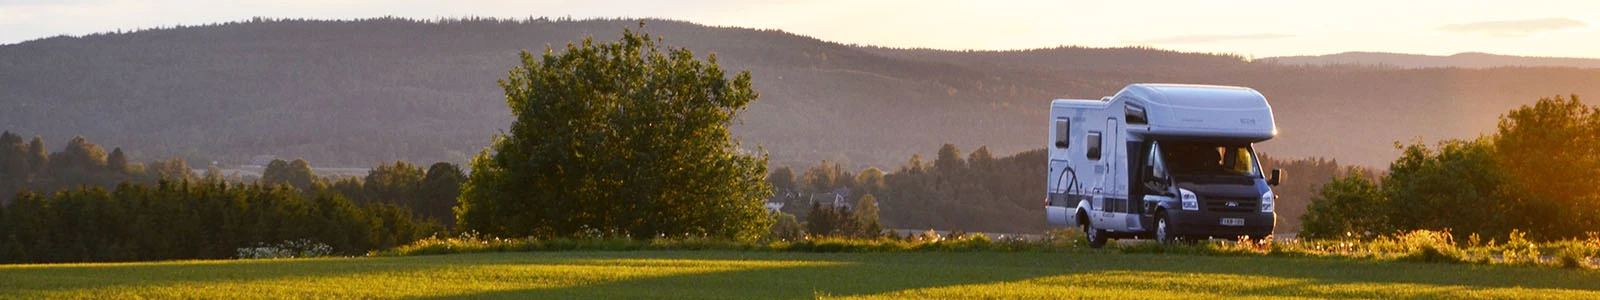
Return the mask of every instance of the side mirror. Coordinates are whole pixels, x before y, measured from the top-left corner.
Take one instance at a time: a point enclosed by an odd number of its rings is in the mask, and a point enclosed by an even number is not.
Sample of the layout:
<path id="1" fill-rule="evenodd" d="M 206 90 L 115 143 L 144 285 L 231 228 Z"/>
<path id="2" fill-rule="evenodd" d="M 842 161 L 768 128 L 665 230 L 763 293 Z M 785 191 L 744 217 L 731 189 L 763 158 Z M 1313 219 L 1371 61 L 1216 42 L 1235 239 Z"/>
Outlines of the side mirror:
<path id="1" fill-rule="evenodd" d="M 1154 178 L 1155 176 L 1154 166 L 1146 166 L 1143 168 L 1143 172 L 1142 177 L 1146 179 L 1144 180 L 1149 180 Z"/>
<path id="2" fill-rule="evenodd" d="M 1276 186 L 1280 184 L 1283 177 L 1283 173 L 1281 169 L 1276 168 L 1271 170 L 1269 179 L 1268 177 L 1266 183 L 1271 186 Z"/>

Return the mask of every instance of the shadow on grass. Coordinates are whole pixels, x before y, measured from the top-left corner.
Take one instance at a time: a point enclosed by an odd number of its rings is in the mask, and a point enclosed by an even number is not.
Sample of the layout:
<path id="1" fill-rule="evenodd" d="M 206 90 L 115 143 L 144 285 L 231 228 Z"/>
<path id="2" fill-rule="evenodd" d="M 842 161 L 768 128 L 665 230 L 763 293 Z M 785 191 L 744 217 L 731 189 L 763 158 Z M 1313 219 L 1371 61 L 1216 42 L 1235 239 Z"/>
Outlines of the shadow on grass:
<path id="1" fill-rule="evenodd" d="M 801 260 L 835 262 L 829 265 L 755 269 L 649 277 L 558 288 L 527 289 L 473 293 L 451 297 L 536 299 L 596 298 L 797 299 L 824 296 L 882 295 L 902 291 L 955 286 L 1011 283 L 1032 280 L 1099 279 L 1120 274 L 1125 277 L 1104 282 L 1115 287 L 1161 291 L 1176 288 L 1190 288 L 1186 291 L 1231 296 L 1379 297 L 1400 292 L 1413 296 L 1453 297 L 1451 293 L 1496 288 L 1558 289 L 1592 291 L 1600 286 L 1600 273 L 1532 268 L 1379 262 L 1332 259 L 1304 259 L 1261 257 L 1222 257 L 1093 253 L 880 253 L 856 254 L 766 253 L 710 252 L 644 252 L 621 254 L 630 258 L 656 258 L 702 260 Z M 1221 283 L 1154 283 L 1143 279 L 1157 276 L 1208 278 L 1213 275 L 1237 275 L 1249 280 L 1267 279 L 1283 282 L 1260 287 L 1231 287 Z M 1363 286 L 1367 284 L 1410 284 L 1416 286 Z M 1326 288 L 1337 284 L 1345 288 Z"/>

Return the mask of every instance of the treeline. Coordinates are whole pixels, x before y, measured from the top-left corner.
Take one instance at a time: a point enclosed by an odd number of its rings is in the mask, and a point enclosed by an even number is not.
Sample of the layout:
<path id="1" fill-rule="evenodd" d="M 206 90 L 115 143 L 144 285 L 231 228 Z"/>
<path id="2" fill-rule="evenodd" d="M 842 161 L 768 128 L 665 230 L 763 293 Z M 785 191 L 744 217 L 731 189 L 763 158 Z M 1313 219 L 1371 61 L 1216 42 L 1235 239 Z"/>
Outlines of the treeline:
<path id="1" fill-rule="evenodd" d="M 1532 105 L 1523 106 L 1502 116 L 1495 134 L 1471 140 L 1445 140 L 1431 146 L 1418 141 L 1403 146 L 1395 144 L 1404 154 L 1390 165 L 1387 173 L 1377 179 L 1352 173 L 1321 186 L 1304 219 L 1304 236 L 1315 238 L 1368 238 L 1420 229 L 1450 231 L 1458 241 L 1476 243 L 1521 232 L 1536 240 L 1553 240 L 1591 237 L 1600 231 L 1600 107 L 1585 105 L 1575 96 L 1543 98 Z"/>
<path id="2" fill-rule="evenodd" d="M 162 181 L 152 186 L 128 183 L 109 191 L 98 187 L 83 187 L 45 195 L 23 192 L 0 211 L 0 263 L 88 262 L 233 258 L 240 248 L 291 240 L 306 239 L 331 246 L 337 255 L 360 255 L 367 251 L 402 245 L 438 232 L 438 225 L 415 219 L 409 209 L 387 203 L 356 204 L 338 193 L 319 191 L 311 195 L 284 185 L 244 184 L 202 179 L 197 181 Z"/>
<path id="3" fill-rule="evenodd" d="M 903 229 L 947 229 L 971 231 L 1023 233 L 1041 232 L 1049 228 L 1042 209 L 1047 157 L 1045 149 L 1037 149 L 999 158 L 994 157 L 985 146 L 964 155 L 957 145 L 944 144 L 933 161 L 928 163 L 919 155 L 914 155 L 898 170 L 886 174 L 878 168 L 868 168 L 853 174 L 840 164 L 822 160 L 798 175 L 790 167 L 777 167 L 768 177 L 775 190 L 773 201 L 784 203 L 784 212 L 796 215 L 799 225 L 814 233 L 813 220 L 849 220 L 838 215 L 855 215 L 851 210 L 859 210 L 865 199 L 871 199 L 884 227 Z M 1351 173 L 1372 178 L 1371 171 L 1341 165 L 1338 161 L 1321 158 L 1286 159 L 1261 155 L 1263 168 L 1282 168 L 1289 176 L 1273 190 L 1280 195 L 1278 233 L 1299 232 L 1300 219 L 1310 202 L 1314 187 Z M 821 210 L 830 210 L 836 197 L 844 197 L 842 204 L 853 204 L 826 218 L 809 217 L 818 209 L 812 203 L 823 203 Z M 775 234 L 782 231 L 785 223 L 780 217 Z"/>
<path id="4" fill-rule="evenodd" d="M 1317 187 L 1325 184 L 1335 179 L 1353 175 L 1368 178 L 1377 178 L 1374 171 L 1359 166 L 1343 165 L 1337 159 L 1317 158 L 1282 158 L 1258 152 L 1258 158 L 1264 170 L 1281 169 L 1285 174 L 1279 185 L 1271 188 L 1278 197 L 1275 210 L 1279 218 L 1274 233 L 1296 233 L 1302 231 L 1302 217 L 1310 205 Z"/>
<path id="5" fill-rule="evenodd" d="M 823 161 L 797 176 L 787 167 L 776 168 L 769 178 L 776 191 L 774 201 L 785 203 L 785 211 L 807 219 L 812 202 L 824 202 L 831 205 L 836 197 L 846 197 L 846 203 L 859 203 L 863 197 L 873 197 L 884 226 L 889 228 L 946 229 L 998 232 L 1041 232 L 1047 228 L 1040 205 L 1043 194 L 1045 153 L 1041 150 L 1034 150 L 1003 158 L 995 158 L 985 146 L 965 155 L 954 144 L 944 144 L 933 162 L 927 162 L 919 155 L 913 155 L 904 166 L 892 173 L 886 173 L 876 168 L 868 168 L 855 175 L 839 164 Z"/>
<path id="6" fill-rule="evenodd" d="M 123 182 L 151 184 L 162 178 L 177 180 L 195 179 L 195 175 L 183 159 L 157 160 L 146 163 L 134 163 L 121 148 L 115 148 L 108 153 L 100 146 L 90 142 L 82 136 L 73 137 L 59 152 L 47 152 L 47 146 L 41 137 L 36 136 L 29 142 L 25 143 L 21 135 L 6 131 L 0 134 L 0 196 L 0 205 L 10 200 L 10 196 L 24 190 L 43 191 L 53 191 L 80 185 L 111 187 Z M 219 172 L 210 176 L 223 176 Z"/>
<path id="7" fill-rule="evenodd" d="M 0 138 L 0 185 L 8 190 L 0 205 L 0 263 L 31 262 L 122 261 L 234 257 L 238 248 L 303 239 L 330 246 L 336 254 L 354 255 L 402 244 L 436 233 L 447 233 L 454 220 L 453 207 L 465 176 L 453 163 L 435 163 L 426 169 L 401 161 L 375 167 L 364 177 L 329 178 L 316 176 L 306 160 L 270 162 L 259 181 L 249 182 L 237 175 L 225 176 L 214 165 L 197 177 L 181 158 L 134 165 L 119 148 L 106 155 L 102 148 L 81 137 L 73 138 L 62 151 L 46 154 L 40 137 L 23 145 L 20 136 L 6 131 Z"/>
<path id="8" fill-rule="evenodd" d="M 314 174 L 308 162 L 300 159 L 290 162 L 279 159 L 269 163 L 263 171 L 261 182 L 268 185 L 287 185 L 303 191 L 331 190 L 359 204 L 378 203 L 399 205 L 416 213 L 417 217 L 449 227 L 455 225 L 455 215 L 452 209 L 456 205 L 462 182 L 466 181 L 466 176 L 458 166 L 445 162 L 437 162 L 426 168 L 401 161 L 383 164 L 371 169 L 365 177 L 343 177 L 337 178 L 319 177 Z"/>

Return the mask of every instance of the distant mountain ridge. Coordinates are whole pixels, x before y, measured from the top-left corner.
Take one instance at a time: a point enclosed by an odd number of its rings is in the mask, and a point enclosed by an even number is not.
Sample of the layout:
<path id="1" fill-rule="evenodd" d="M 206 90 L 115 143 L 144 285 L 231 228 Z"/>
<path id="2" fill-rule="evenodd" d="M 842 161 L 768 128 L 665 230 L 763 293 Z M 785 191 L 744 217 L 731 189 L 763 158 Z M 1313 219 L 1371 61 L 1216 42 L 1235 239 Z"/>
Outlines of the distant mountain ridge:
<path id="1" fill-rule="evenodd" d="M 267 20 L 45 39 L 0 46 L 0 129 L 41 134 L 52 144 L 80 134 L 103 146 L 133 149 L 137 161 L 179 156 L 193 162 L 239 164 L 260 153 L 305 159 L 320 167 L 365 167 L 392 160 L 464 162 L 511 122 L 501 89 L 494 83 L 516 64 L 519 49 L 537 53 L 591 36 L 599 43 L 612 40 L 640 20 L 463 20 L 421 21 L 389 18 L 353 21 Z M 998 157 L 1044 146 L 1048 102 L 1057 98 L 1099 99 L 1131 83 L 1158 82 L 1235 85 L 1253 87 L 1267 96 L 1277 116 L 1280 136 L 1257 147 L 1276 157 L 1334 157 L 1347 164 L 1382 166 L 1398 155 L 1392 142 L 1415 139 L 1468 138 L 1494 130 L 1497 116 L 1514 107 L 1557 94 L 1600 95 L 1600 69 L 1554 68 L 1408 69 L 1338 65 L 1307 65 L 1250 61 L 1238 56 L 1187 53 L 1145 48 L 1057 48 L 1010 51 L 949 51 L 851 46 L 779 31 L 706 26 L 680 21 L 646 20 L 645 30 L 665 39 L 665 44 L 690 48 L 699 58 L 714 53 L 725 70 L 751 70 L 760 97 L 733 128 L 746 148 L 764 147 L 777 165 L 806 166 L 823 159 L 841 162 L 852 169 L 869 166 L 897 169 L 914 153 L 929 158 L 940 143 L 954 143 L 969 151 L 986 144 Z"/>
<path id="2" fill-rule="evenodd" d="M 1527 67 L 1555 67 L 1600 68 L 1600 59 L 1588 58 L 1515 56 L 1473 52 L 1468 52 L 1445 56 L 1377 52 L 1345 52 L 1335 54 L 1311 56 L 1289 56 L 1261 58 L 1260 61 L 1296 65 L 1351 65 L 1404 68 L 1446 68 L 1450 67 L 1465 68 Z"/>

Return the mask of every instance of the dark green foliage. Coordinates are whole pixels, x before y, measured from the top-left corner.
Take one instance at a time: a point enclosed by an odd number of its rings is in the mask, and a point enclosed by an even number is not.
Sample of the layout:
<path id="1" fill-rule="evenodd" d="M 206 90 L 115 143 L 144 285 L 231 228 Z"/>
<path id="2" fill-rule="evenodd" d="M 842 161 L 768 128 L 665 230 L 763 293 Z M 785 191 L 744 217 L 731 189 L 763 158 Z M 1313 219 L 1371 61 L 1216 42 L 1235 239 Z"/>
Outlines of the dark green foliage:
<path id="1" fill-rule="evenodd" d="M 884 230 L 882 225 L 879 221 L 879 209 L 875 197 L 870 194 L 861 197 L 859 201 L 855 204 L 853 211 L 850 217 L 856 230 L 853 235 L 859 238 L 876 238 L 883 234 Z"/>
<path id="2" fill-rule="evenodd" d="M 420 185 L 426 175 L 425 171 L 420 167 L 401 161 L 397 161 L 392 164 L 383 164 L 371 169 L 364 180 L 366 193 L 368 201 L 376 201 L 400 204 L 409 207 L 416 207 L 420 202 Z"/>
<path id="3" fill-rule="evenodd" d="M 61 152 L 47 153 L 42 139 L 37 137 L 29 144 L 22 144 L 20 136 L 9 132 L 0 133 L 0 204 L 8 203 L 17 192 L 27 190 L 43 193 L 84 185 L 110 187 L 125 181 L 153 183 L 160 177 L 150 176 L 136 171 L 140 165 L 128 165 L 128 157 L 120 151 L 115 151 L 108 157 L 101 147 L 80 136 L 74 138 Z"/>
<path id="4" fill-rule="evenodd" d="M 465 174 L 454 164 L 443 162 L 439 162 L 430 166 L 420 185 L 418 193 L 419 202 L 412 207 L 420 216 L 429 219 L 436 220 L 440 223 L 452 226 L 455 224 L 455 216 L 452 209 L 456 204 L 461 190 L 461 186 L 467 179 Z"/>
<path id="5" fill-rule="evenodd" d="M 768 236 L 774 240 L 785 241 L 796 241 L 805 238 L 805 232 L 800 221 L 796 217 L 795 215 L 781 212 L 777 212 L 773 214 L 774 222 L 769 231 Z"/>
<path id="6" fill-rule="evenodd" d="M 506 135 L 499 137 L 471 162 L 472 175 L 463 189 L 456 219 L 462 228 L 496 236 L 565 237 L 598 234 L 642 237 L 694 235 L 733 239 L 752 239 L 766 232 L 770 224 L 761 201 L 770 194 L 765 157 L 743 154 L 728 128 L 744 108 L 758 97 L 747 71 L 728 78 L 713 56 L 702 62 L 685 48 L 658 49 L 655 37 L 627 29 L 616 43 L 596 43 L 589 37 L 560 51 L 548 48 L 540 57 L 523 51 L 521 63 L 499 82 L 515 120 Z"/>
<path id="7" fill-rule="evenodd" d="M 113 150 L 107 159 L 107 167 L 110 172 L 128 172 L 129 162 L 127 157 L 120 147 Z"/>
<path id="8" fill-rule="evenodd" d="M 848 206 L 835 206 L 832 201 L 823 201 L 813 202 L 806 216 L 806 221 L 804 225 L 807 234 L 816 237 L 838 237 L 872 239 L 878 238 L 883 235 L 884 229 L 879 222 L 879 210 L 875 198 L 871 195 L 864 195 L 854 204 L 853 208 Z"/>
<path id="9" fill-rule="evenodd" d="M 850 217 L 848 208 L 834 206 L 830 203 L 826 204 L 822 202 L 813 202 L 810 209 L 807 214 L 804 226 L 808 235 L 817 237 L 840 236 L 847 236 L 855 230 L 854 225 Z"/>
<path id="10" fill-rule="evenodd" d="M 421 200 L 403 203 L 380 201 L 353 203 L 346 195 L 374 200 L 359 179 L 349 178 L 332 181 L 314 177 L 303 160 L 273 162 L 273 183 L 242 184 L 236 179 L 224 178 L 217 166 L 210 166 L 204 179 L 198 180 L 183 159 L 157 160 L 145 165 L 127 165 L 129 159 L 120 147 L 94 164 L 98 146 L 80 137 L 68 143 L 68 148 L 52 155 L 58 163 L 51 164 L 34 154 L 33 145 L 44 146 L 40 140 L 24 148 L 18 136 L 0 132 L 0 161 L 12 161 L 0 176 L 0 191 L 6 194 L 0 204 L 0 262 L 125 261 L 233 257 L 238 248 L 304 238 L 331 246 L 340 254 L 349 255 L 400 245 L 441 230 L 436 222 L 427 222 L 412 212 L 412 205 L 422 205 Z M 454 203 L 451 184 L 460 181 L 459 170 L 450 164 L 436 165 L 440 176 L 427 189 L 420 169 L 398 162 L 413 174 L 405 185 L 406 197 L 449 200 L 445 203 L 431 203 L 436 215 Z M 31 168 L 34 162 L 49 165 L 42 173 Z M 379 175 L 374 178 L 404 177 Z"/>
<path id="11" fill-rule="evenodd" d="M 885 175 L 883 171 L 874 167 L 862 170 L 855 178 L 855 182 L 856 192 L 863 195 L 881 194 L 887 191 L 887 188 L 884 177 Z"/>
<path id="12" fill-rule="evenodd" d="M 930 169 L 918 155 L 913 155 L 907 164 L 896 171 L 882 176 L 870 175 L 882 172 L 871 169 L 863 171 L 862 183 L 880 207 L 883 222 L 887 228 L 918 229 L 954 229 L 989 232 L 1044 232 L 1049 226 L 1040 207 L 1044 194 L 1046 152 L 1041 148 L 998 159 L 984 158 L 988 155 L 987 147 L 980 147 L 981 152 L 974 152 L 977 163 L 964 160 L 955 145 L 947 144 L 940 148 L 940 154 Z"/>
<path id="13" fill-rule="evenodd" d="M 263 171 L 262 182 L 271 185 L 275 185 L 286 184 L 300 190 L 309 190 L 317 178 L 311 169 L 309 163 L 302 159 L 297 159 L 292 162 L 287 162 L 281 159 L 275 159 L 267 165 Z"/>
<path id="14" fill-rule="evenodd" d="M 1506 236 L 1514 226 L 1507 218 L 1520 212 L 1511 201 L 1516 194 L 1506 191 L 1504 172 L 1494 164 L 1495 148 L 1487 138 L 1471 141 L 1452 140 L 1439 143 L 1432 149 L 1420 144 L 1406 146 L 1401 157 L 1390 165 L 1389 174 L 1383 178 L 1383 190 L 1387 201 L 1381 212 L 1388 214 L 1385 219 L 1392 230 L 1408 231 L 1417 229 L 1452 230 L 1460 235 L 1477 234 L 1484 236 Z"/>
<path id="15" fill-rule="evenodd" d="M 431 220 L 444 224 L 454 224 L 454 214 L 452 209 L 456 204 L 461 185 L 465 180 L 465 176 L 456 165 L 444 162 L 435 163 L 425 170 L 418 166 L 402 161 L 397 161 L 390 164 L 382 164 L 370 170 L 365 178 L 340 178 L 328 184 L 329 188 L 359 203 L 379 203 L 397 206 L 416 214 L 417 218 Z"/>
<path id="16" fill-rule="evenodd" d="M 798 187 L 795 175 L 792 169 L 786 166 L 782 166 L 774 169 L 768 177 L 769 182 L 777 193 L 781 195 L 785 192 L 794 192 Z"/>
<path id="17" fill-rule="evenodd" d="M 416 221 L 407 210 L 388 205 L 356 205 L 336 193 L 321 192 L 309 197 L 287 187 L 255 184 L 231 184 L 220 181 L 161 181 L 155 186 L 124 184 L 109 192 L 95 186 L 60 191 L 48 196 L 25 193 L 4 209 L 0 230 L 0 263 L 36 262 L 123 261 L 217 258 L 233 258 L 238 248 L 303 238 L 330 245 L 340 255 L 358 255 L 369 251 L 402 245 L 437 232 L 437 226 Z"/>
<path id="18" fill-rule="evenodd" d="M 290 173 L 288 161 L 280 159 L 274 159 L 265 166 L 262 174 L 261 182 L 270 185 L 278 185 L 287 184 L 291 176 Z"/>
<path id="19" fill-rule="evenodd" d="M 1372 238 L 1380 235 L 1417 230 L 1448 230 L 1463 239 L 1474 234 L 1482 236 L 1506 236 L 1512 229 L 1527 226 L 1513 221 L 1523 212 L 1514 201 L 1516 194 L 1510 191 L 1503 171 L 1495 163 L 1495 148 L 1486 137 L 1472 141 L 1453 140 L 1441 142 L 1432 148 L 1419 142 L 1402 147 L 1402 156 L 1390 165 L 1389 172 L 1381 178 L 1381 188 L 1369 179 L 1353 172 L 1345 177 L 1322 186 L 1310 209 L 1302 218 L 1305 223 L 1305 236 L 1312 238 Z"/>
<path id="20" fill-rule="evenodd" d="M 1372 180 L 1355 172 L 1349 172 L 1345 177 L 1339 178 L 1320 186 L 1316 195 L 1312 197 L 1311 204 L 1306 213 L 1300 218 L 1303 223 L 1303 230 L 1299 232 L 1303 237 L 1315 239 L 1329 239 L 1350 237 L 1369 238 L 1379 234 L 1392 232 L 1386 218 L 1387 214 L 1380 210 L 1387 207 L 1387 198 L 1382 196 L 1382 192 Z"/>
<path id="21" fill-rule="evenodd" d="M 1280 169 L 1287 173 L 1279 185 L 1271 188 L 1278 197 L 1275 206 L 1275 210 L 1278 216 L 1278 222 L 1274 232 L 1279 233 L 1289 233 L 1302 232 L 1302 220 L 1317 194 L 1317 188 L 1331 181 L 1354 175 L 1363 177 L 1375 182 L 1378 177 L 1371 170 L 1359 167 L 1341 165 L 1337 159 L 1313 158 L 1282 158 L 1258 152 L 1259 159 L 1263 170 Z"/>
<path id="22" fill-rule="evenodd" d="M 846 177 L 842 168 L 840 165 L 824 160 L 813 166 L 806 171 L 803 176 L 804 187 L 807 191 L 818 192 L 828 192 L 834 189 L 846 187 L 844 183 L 840 181 L 842 177 Z"/>
<path id="23" fill-rule="evenodd" d="M 83 136 L 76 136 L 68 142 L 67 146 L 60 152 L 52 154 L 50 160 L 52 169 L 64 172 L 80 173 L 84 173 L 102 170 L 106 167 L 106 152 L 99 146 L 89 142 Z"/>
<path id="24" fill-rule="evenodd" d="M 1583 236 L 1586 232 L 1600 232 L 1600 106 L 1585 105 L 1576 94 L 1566 97 L 1542 98 L 1532 105 L 1525 105 L 1502 116 L 1493 142 L 1497 150 L 1496 161 L 1515 190 L 1514 200 L 1520 211 L 1513 221 L 1528 225 L 1524 228 L 1537 238 L 1548 239 Z"/>
<path id="25" fill-rule="evenodd" d="M 147 165 L 146 172 L 157 177 L 175 181 L 191 180 L 195 178 L 193 171 L 184 160 L 177 158 L 173 158 L 165 161 L 153 161 Z"/>
<path id="26" fill-rule="evenodd" d="M 1534 105 L 1516 109 L 1501 117 L 1498 134 L 1469 141 L 1449 140 L 1430 147 L 1417 142 L 1401 148 L 1404 155 L 1390 165 L 1389 173 L 1382 177 L 1382 189 L 1375 189 L 1370 183 L 1352 179 L 1341 180 L 1324 187 L 1322 196 L 1306 216 L 1308 236 L 1329 237 L 1342 235 L 1342 231 L 1375 231 L 1379 234 L 1422 229 L 1451 231 L 1458 240 L 1476 236 L 1518 236 L 1518 230 L 1526 230 L 1539 240 L 1556 240 L 1582 237 L 1591 232 L 1600 232 L 1600 203 L 1600 119 L 1600 108 L 1584 105 L 1574 96 L 1539 99 Z"/>
<path id="27" fill-rule="evenodd" d="M 41 137 L 35 136 L 33 140 L 28 145 L 28 151 L 27 158 L 34 173 L 45 173 L 50 163 L 46 147 Z"/>
<path id="28" fill-rule="evenodd" d="M 957 146 L 953 144 L 946 143 L 938 150 L 934 166 L 935 170 L 946 177 L 955 178 L 962 175 L 961 173 L 966 171 L 967 167 L 966 161 L 962 158 L 962 154 Z"/>
<path id="29" fill-rule="evenodd" d="M 0 134 L 0 177 L 24 175 L 30 173 L 28 169 L 27 150 L 20 135 L 6 131 Z"/>

